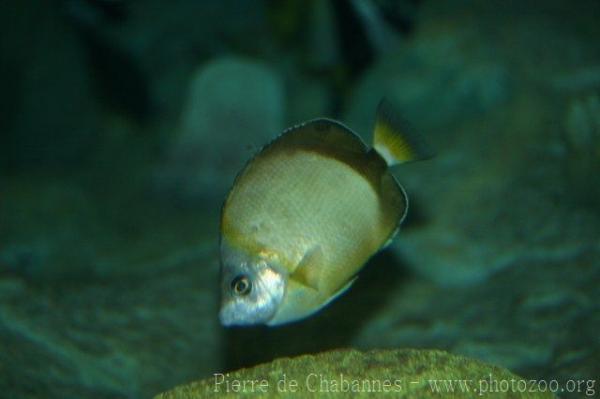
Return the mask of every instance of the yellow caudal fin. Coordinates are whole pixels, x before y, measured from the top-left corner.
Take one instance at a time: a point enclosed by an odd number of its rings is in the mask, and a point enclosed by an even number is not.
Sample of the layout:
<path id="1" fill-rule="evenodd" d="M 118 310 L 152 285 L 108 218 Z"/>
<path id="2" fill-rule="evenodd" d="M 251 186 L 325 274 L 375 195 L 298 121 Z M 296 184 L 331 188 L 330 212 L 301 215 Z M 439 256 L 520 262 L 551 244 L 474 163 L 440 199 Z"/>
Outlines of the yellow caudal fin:
<path id="1" fill-rule="evenodd" d="M 413 133 L 408 132 L 407 125 L 392 114 L 390 104 L 384 99 L 380 103 L 377 110 L 374 132 L 373 147 L 386 162 L 390 166 L 412 161 L 424 159 L 431 157 L 431 153 L 427 147 L 418 136 Z"/>

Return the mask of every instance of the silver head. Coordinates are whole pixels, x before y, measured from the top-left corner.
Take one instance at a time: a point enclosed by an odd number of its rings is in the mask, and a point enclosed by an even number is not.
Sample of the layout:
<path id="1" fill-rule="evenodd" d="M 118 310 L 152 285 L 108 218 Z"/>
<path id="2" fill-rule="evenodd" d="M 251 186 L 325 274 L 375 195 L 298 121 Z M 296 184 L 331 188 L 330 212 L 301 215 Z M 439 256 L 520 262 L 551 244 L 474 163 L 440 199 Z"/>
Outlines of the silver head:
<path id="1" fill-rule="evenodd" d="M 225 326 L 263 324 L 267 323 L 275 314 L 284 297 L 286 281 L 286 276 L 266 261 L 257 257 L 251 257 L 222 243 L 221 252 L 221 306 L 219 316 L 221 323 Z"/>

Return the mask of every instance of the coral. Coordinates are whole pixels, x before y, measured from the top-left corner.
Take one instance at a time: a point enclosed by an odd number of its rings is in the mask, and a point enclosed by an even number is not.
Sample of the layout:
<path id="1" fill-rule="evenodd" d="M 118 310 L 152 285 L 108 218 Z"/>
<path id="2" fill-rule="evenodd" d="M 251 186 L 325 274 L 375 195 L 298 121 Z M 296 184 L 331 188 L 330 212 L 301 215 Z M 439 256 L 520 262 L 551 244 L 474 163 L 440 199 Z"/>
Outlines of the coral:
<path id="1" fill-rule="evenodd" d="M 521 393 L 523 380 L 506 370 L 471 359 L 436 350 L 403 349 L 399 350 L 376 350 L 368 352 L 361 352 L 354 350 L 338 350 L 312 355 L 278 359 L 270 363 L 225 374 L 216 374 L 212 377 L 179 387 L 155 397 L 155 399 L 189 399 L 211 397 L 233 397 L 243 392 L 262 397 L 277 397 L 290 393 L 295 397 L 339 397 L 350 394 L 354 397 L 371 397 L 375 392 L 378 396 L 384 393 L 396 398 L 431 398 L 446 394 L 459 398 L 494 392 L 494 397 L 545 398 L 554 397 L 549 393 Z M 506 388 L 512 384 L 515 388 Z"/>

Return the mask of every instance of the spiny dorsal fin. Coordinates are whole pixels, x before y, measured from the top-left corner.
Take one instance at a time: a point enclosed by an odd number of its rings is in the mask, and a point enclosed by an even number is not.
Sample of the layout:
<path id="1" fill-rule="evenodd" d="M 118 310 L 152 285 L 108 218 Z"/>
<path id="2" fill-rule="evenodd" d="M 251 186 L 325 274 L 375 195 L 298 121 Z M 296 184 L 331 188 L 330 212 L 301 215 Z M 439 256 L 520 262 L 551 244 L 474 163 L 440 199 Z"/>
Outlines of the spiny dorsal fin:
<path id="1" fill-rule="evenodd" d="M 390 106 L 387 100 L 383 99 L 378 106 L 374 131 L 373 147 L 384 159 L 389 166 L 428 158 L 432 156 L 431 152 L 422 140 L 415 134 L 410 132 L 406 124 L 393 114 Z"/>

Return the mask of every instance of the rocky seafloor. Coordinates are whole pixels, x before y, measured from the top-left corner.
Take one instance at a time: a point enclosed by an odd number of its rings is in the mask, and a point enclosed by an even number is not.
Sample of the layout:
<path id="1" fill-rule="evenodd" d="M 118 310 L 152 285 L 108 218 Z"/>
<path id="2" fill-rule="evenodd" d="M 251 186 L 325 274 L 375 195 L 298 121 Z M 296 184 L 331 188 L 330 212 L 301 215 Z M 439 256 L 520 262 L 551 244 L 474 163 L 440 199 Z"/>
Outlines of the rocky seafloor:
<path id="1" fill-rule="evenodd" d="M 1 118 L 0 173 L 0 398 L 148 398 L 183 383 L 281 358 L 338 349 L 438 349 L 505 368 L 527 379 L 557 381 L 560 397 L 596 396 L 600 367 L 600 83 L 600 5 L 597 1 L 503 2 L 418 2 L 412 33 L 400 36 L 352 79 L 321 53 L 308 51 L 319 43 L 281 49 L 268 28 L 269 12 L 263 3 L 243 7 L 233 0 L 220 3 L 175 1 L 168 9 L 161 1 L 132 2 L 124 19 L 106 23 L 86 1 L 46 3 L 30 0 L 15 3 L 0 16 L 2 50 L 13 55 L 0 72 L 0 102 L 8 117 Z M 268 139 L 284 127 L 317 116 L 337 117 L 368 140 L 374 109 L 385 94 L 437 152 L 433 159 L 400 167 L 395 173 L 411 197 L 410 215 L 395 243 L 370 261 L 351 290 L 322 312 L 303 322 L 277 328 L 224 329 L 218 324 L 218 218 L 221 202 L 237 170 Z M 579 390 L 571 389 L 570 381 L 583 381 Z M 201 25 L 193 15 L 205 16 Z"/>
<path id="2" fill-rule="evenodd" d="M 155 397 L 155 399 L 185 399 L 237 397 L 242 393 L 250 397 L 314 397 L 333 398 L 343 396 L 361 398 L 376 397 L 413 398 L 436 398 L 447 395 L 457 398 L 465 398 L 491 395 L 498 398 L 555 398 L 549 391 L 540 392 L 527 381 L 502 368 L 441 351 L 405 349 L 401 350 L 375 350 L 364 353 L 354 350 L 340 350 L 321 353 L 317 355 L 305 355 L 290 359 L 278 359 L 270 363 L 230 373 L 218 373 L 206 379 L 178 387 Z"/>

